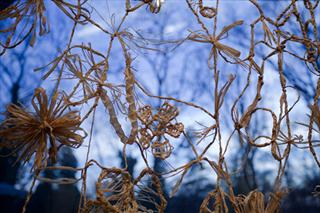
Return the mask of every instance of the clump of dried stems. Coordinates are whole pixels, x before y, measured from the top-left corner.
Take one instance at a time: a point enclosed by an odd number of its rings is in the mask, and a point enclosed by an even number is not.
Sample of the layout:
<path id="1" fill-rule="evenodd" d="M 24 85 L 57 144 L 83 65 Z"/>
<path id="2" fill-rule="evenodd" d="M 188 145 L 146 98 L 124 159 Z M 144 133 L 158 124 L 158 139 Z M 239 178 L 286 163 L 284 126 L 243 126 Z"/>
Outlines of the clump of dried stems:
<path id="1" fill-rule="evenodd" d="M 35 90 L 32 102 L 33 111 L 29 111 L 21 106 L 13 105 L 9 105 L 7 111 L 6 118 L 0 126 L 0 136 L 3 140 L 2 147 L 6 147 L 20 153 L 19 160 L 28 162 L 35 153 L 33 169 L 38 169 L 47 165 L 47 155 L 53 164 L 56 161 L 58 149 L 63 145 L 77 148 L 83 143 L 83 136 L 78 133 L 83 130 L 79 127 L 81 119 L 78 111 L 71 111 L 65 112 L 66 109 L 61 98 L 59 101 L 58 93 L 54 94 L 51 100 L 49 100 L 45 90 L 41 88 Z"/>
<path id="2" fill-rule="evenodd" d="M 198 141 L 189 143 L 195 158 L 191 161 L 165 172 L 166 175 L 182 174 L 172 190 L 172 197 L 178 191 L 186 174 L 193 165 L 207 162 L 217 178 L 215 188 L 206 196 L 199 210 L 201 212 L 229 212 L 231 207 L 236 213 L 271 213 L 279 211 L 282 198 L 288 193 L 281 183 L 291 151 L 295 148 L 309 150 L 319 167 L 320 163 L 315 150 L 314 132 L 319 133 L 314 124 L 320 126 L 319 98 L 320 94 L 319 62 L 320 50 L 319 31 L 316 10 L 319 6 L 319 1 L 304 0 L 304 10 L 310 17 L 307 21 L 303 19 L 297 5 L 297 0 L 291 0 L 277 17 L 267 17 L 263 7 L 255 0 L 249 0 L 259 14 L 250 25 L 251 29 L 249 55 L 241 57 L 241 52 L 231 45 L 225 45 L 223 39 L 236 28 L 241 28 L 245 20 L 239 20 L 224 27 L 218 34 L 217 27 L 219 12 L 219 0 L 215 1 L 215 7 L 206 6 L 203 0 L 185 0 L 198 25 L 198 29 L 192 30 L 182 42 L 204 43 L 211 46 L 208 52 L 208 66 L 213 73 L 214 97 L 214 109 L 210 110 L 198 105 L 171 97 L 156 96 L 149 93 L 136 79 L 133 70 L 131 51 L 129 47 L 130 39 L 135 39 L 133 35 L 123 28 L 123 23 L 140 8 L 148 8 L 150 13 L 161 13 L 162 0 L 125 1 L 125 13 L 118 26 L 113 26 L 113 31 L 109 31 L 100 26 L 91 16 L 85 0 L 80 0 L 73 4 L 65 1 L 55 0 L 54 2 L 74 23 L 68 45 L 62 53 L 43 69 L 47 69 L 44 79 L 48 78 L 60 66 L 59 73 L 53 97 L 49 100 L 44 89 L 36 89 L 32 102 L 33 111 L 29 111 L 21 106 L 13 105 L 8 106 L 6 117 L 0 128 L 1 145 L 12 149 L 20 154 L 19 161 L 30 161 L 35 154 L 33 168 L 38 170 L 45 169 L 48 157 L 54 163 L 60 146 L 64 145 L 77 148 L 83 144 L 83 135 L 77 134 L 81 129 L 79 125 L 95 112 L 100 102 L 106 109 L 110 123 L 123 145 L 125 168 L 105 168 L 93 159 L 87 158 L 83 168 L 68 168 L 81 171 L 83 202 L 79 211 L 88 212 L 164 212 L 167 203 L 159 179 L 162 174 L 154 172 L 150 167 L 146 156 L 149 149 L 156 158 L 165 159 L 171 156 L 174 145 L 167 136 L 175 138 L 186 137 L 183 124 L 178 119 L 177 103 L 199 110 L 212 119 L 212 125 L 197 133 Z M 252 148 L 270 148 L 270 155 L 275 159 L 278 168 L 273 190 L 268 197 L 255 189 L 247 195 L 235 195 L 232 179 L 233 173 L 229 172 L 225 156 L 236 134 L 242 143 L 246 143 Z M 299 123 L 308 129 L 307 137 L 295 135 L 292 126 L 291 112 L 295 105 L 290 105 L 288 99 L 288 85 L 284 72 L 284 61 L 287 54 L 305 63 L 307 69 L 318 78 L 317 86 L 314 97 L 314 103 L 310 107 L 309 124 Z M 2 53 L 7 49 L 15 47 L 32 34 L 30 45 L 34 44 L 38 24 L 40 36 L 49 30 L 45 14 L 46 1 L 40 0 L 20 1 L 0 12 L 0 20 L 13 20 L 8 28 L 0 30 L 1 36 L 6 35 Z M 248 74 L 247 81 L 230 109 L 234 125 L 234 129 L 228 138 L 223 138 L 220 113 L 230 88 L 236 77 L 232 75 L 222 84 L 220 61 L 242 67 Z M 262 94 L 265 77 L 265 65 L 272 57 L 277 59 L 277 71 L 281 88 L 280 110 L 278 114 L 271 109 L 261 106 Z M 78 24 L 92 24 L 110 37 L 107 54 L 92 49 L 89 45 L 71 45 Z M 109 70 L 109 56 L 115 40 L 119 41 L 122 51 L 124 65 L 123 84 L 117 86 L 107 78 Z M 146 167 L 135 180 L 129 173 L 125 151 L 127 146 L 135 146 L 140 153 Z M 271 131 L 269 135 L 261 135 L 254 137 L 248 131 L 255 113 L 266 113 L 271 123 Z M 86 181 L 87 171 L 93 164 L 101 168 L 101 173 L 96 184 L 96 199 L 86 201 Z M 248 87 L 252 84 L 253 75 L 257 77 L 255 96 L 242 113 L 238 109 L 240 101 L 248 91 Z M 158 109 L 137 102 L 136 92 L 137 88 L 148 97 L 163 100 L 163 105 Z M 64 91 L 62 96 L 58 97 L 61 80 L 76 79 L 76 84 L 71 92 Z M 130 122 L 130 131 L 126 134 L 117 112 L 120 105 Z M 77 111 L 67 111 L 71 107 L 81 106 L 90 103 L 89 108 L 81 120 Z M 207 154 L 214 144 L 220 148 L 217 159 L 210 159 Z M 294 45 L 304 45 L 305 53 L 296 53 L 287 48 L 287 44 Z M 285 30 L 288 23 L 297 25 L 300 32 L 296 34 Z M 261 45 L 269 49 L 269 54 L 263 57 L 256 51 Z M 263 38 L 259 40 L 256 32 L 258 26 L 262 26 Z M 213 138 L 204 148 L 200 148 L 205 138 Z M 154 208 L 148 210 L 142 202 L 150 202 Z M 24 212 L 31 195 L 32 187 L 23 210 Z M 318 188 L 314 192 L 315 197 L 319 195 Z M 206 24 L 208 20 L 214 23 L 211 31 L 212 24 Z M 35 181 L 39 173 L 35 173 Z"/>
<path id="3" fill-rule="evenodd" d="M 128 172 L 122 169 L 116 168 L 103 168 L 96 184 L 96 192 L 97 196 L 96 200 L 88 200 L 84 212 L 127 212 L 131 213 L 138 212 L 153 212 L 153 210 L 142 205 L 145 203 L 151 204 L 159 212 L 164 212 L 167 203 L 162 190 L 159 177 L 151 170 L 147 169 L 143 170 L 138 177 L 134 181 Z M 153 197 L 157 194 L 157 198 Z M 156 198 L 159 201 L 155 201 Z"/>

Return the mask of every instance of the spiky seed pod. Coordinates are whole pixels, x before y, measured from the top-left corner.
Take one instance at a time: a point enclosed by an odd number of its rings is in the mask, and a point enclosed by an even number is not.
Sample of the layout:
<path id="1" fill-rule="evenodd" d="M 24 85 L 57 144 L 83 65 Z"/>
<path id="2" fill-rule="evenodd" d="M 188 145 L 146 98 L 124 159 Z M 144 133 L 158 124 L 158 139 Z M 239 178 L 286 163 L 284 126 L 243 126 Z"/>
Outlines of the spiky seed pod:
<path id="1" fill-rule="evenodd" d="M 81 120 L 78 111 L 71 111 L 64 113 L 64 106 L 60 98 L 59 101 L 57 92 L 49 102 L 45 89 L 37 88 L 32 99 L 32 105 L 35 112 L 31 112 L 17 105 L 9 105 L 7 109 L 7 117 L 1 125 L 0 132 L 0 137 L 3 139 L 0 145 L 2 147 L 6 147 L 20 153 L 18 160 L 28 162 L 35 153 L 35 158 L 32 169 L 36 169 L 46 166 L 46 162 L 47 156 L 54 163 L 56 159 L 58 148 L 59 146 L 64 145 L 77 148 L 82 144 L 84 136 L 77 133 L 79 131 L 84 131 L 79 127 Z"/>

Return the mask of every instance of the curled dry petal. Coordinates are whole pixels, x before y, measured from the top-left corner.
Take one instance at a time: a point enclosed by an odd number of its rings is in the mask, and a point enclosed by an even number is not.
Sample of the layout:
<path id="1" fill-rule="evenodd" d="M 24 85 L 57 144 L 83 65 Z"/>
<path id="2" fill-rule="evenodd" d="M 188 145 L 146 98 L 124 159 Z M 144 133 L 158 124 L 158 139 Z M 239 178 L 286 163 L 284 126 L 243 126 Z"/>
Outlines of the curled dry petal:
<path id="1" fill-rule="evenodd" d="M 178 123 L 174 124 L 169 124 L 166 129 L 166 133 L 173 137 L 178 138 L 180 136 L 184 129 L 184 125 L 181 123 Z"/>
<path id="2" fill-rule="evenodd" d="M 157 114 L 157 118 L 160 122 L 164 123 L 168 123 L 169 122 L 178 116 L 179 112 L 177 108 L 176 107 L 171 105 L 167 102 L 165 102 L 161 107 L 159 110 Z"/>
<path id="3" fill-rule="evenodd" d="M 173 149 L 173 148 L 169 142 L 168 140 L 162 141 L 164 142 L 157 141 L 152 144 L 152 154 L 157 158 L 163 159 L 163 160 L 169 157 L 170 156 Z"/>
<path id="4" fill-rule="evenodd" d="M 152 112 L 151 107 L 150 105 L 146 105 L 141 108 L 139 108 L 138 113 L 138 118 L 144 125 L 148 125 L 153 121 L 152 116 Z"/>
<path id="5" fill-rule="evenodd" d="M 145 149 L 149 148 L 152 138 L 153 137 L 149 134 L 148 129 L 144 128 L 143 128 L 139 130 L 139 132 L 141 136 L 139 141 L 143 148 Z"/>

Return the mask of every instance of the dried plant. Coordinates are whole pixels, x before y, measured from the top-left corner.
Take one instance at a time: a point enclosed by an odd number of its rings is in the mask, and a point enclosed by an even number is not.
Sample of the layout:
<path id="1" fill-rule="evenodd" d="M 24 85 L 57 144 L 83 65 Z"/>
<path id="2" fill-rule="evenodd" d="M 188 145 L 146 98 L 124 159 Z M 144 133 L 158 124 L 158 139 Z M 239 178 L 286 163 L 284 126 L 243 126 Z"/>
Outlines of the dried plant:
<path id="1" fill-rule="evenodd" d="M 151 106 L 147 105 L 139 108 L 138 113 L 138 117 L 141 122 L 143 126 L 139 131 L 140 135 L 139 141 L 143 149 L 147 149 L 151 145 L 153 155 L 158 158 L 164 159 L 169 157 L 173 148 L 169 141 L 164 134 L 170 135 L 171 137 L 178 138 L 184 130 L 184 125 L 181 123 L 177 123 L 173 124 L 170 122 L 178 116 L 178 112 L 177 108 L 171 105 L 166 101 L 160 108 L 157 113 L 153 115 Z"/>
<path id="2" fill-rule="evenodd" d="M 212 7 L 204 6 L 203 5 L 203 1 L 201 0 L 199 0 L 199 7 L 200 11 L 199 9 L 201 15 L 204 17 L 209 18 L 209 19 L 214 17 L 216 14 L 216 9 Z"/>
<path id="3" fill-rule="evenodd" d="M 266 205 L 265 204 L 265 199 L 264 194 L 258 191 L 252 191 L 246 196 L 240 197 L 237 199 L 239 211 L 235 211 L 237 212 L 250 213 L 270 213 L 279 212 L 280 208 L 280 202 L 281 198 L 285 195 L 285 192 L 280 192 L 276 194 L 271 194 L 269 199 Z"/>
<path id="4" fill-rule="evenodd" d="M 103 212 L 137 212 L 138 208 L 138 205 L 134 197 L 133 188 L 133 184 L 131 181 L 131 177 L 129 173 L 116 168 L 109 170 L 104 170 L 102 171 L 98 180 L 96 188 L 97 192 L 97 201 L 90 201 L 88 207 L 89 209 L 91 205 L 98 205 L 103 207 Z"/>
<path id="5" fill-rule="evenodd" d="M 65 112 L 65 107 L 62 101 L 58 99 L 58 94 L 56 93 L 50 101 L 48 98 L 45 90 L 41 88 L 36 89 L 32 100 L 33 112 L 28 111 L 20 106 L 14 105 L 9 105 L 7 111 L 7 117 L 1 125 L 0 136 L 3 140 L 2 146 L 21 153 L 18 159 L 23 161 L 28 162 L 35 153 L 35 159 L 33 165 L 33 169 L 38 169 L 42 167 L 46 167 L 48 158 L 55 164 L 59 147 L 64 145 L 76 148 L 82 144 L 84 137 L 77 132 L 83 131 L 80 127 L 80 117 L 78 111 L 73 111 Z"/>
<path id="6" fill-rule="evenodd" d="M 20 44 L 30 36 L 31 38 L 29 43 L 32 47 L 35 43 L 37 35 L 38 34 L 41 36 L 49 32 L 50 28 L 45 14 L 46 8 L 46 2 L 43 0 L 18 0 L 12 5 L 6 8 L 0 12 L 0 21 L 7 21 L 11 23 L 3 29 L 0 29 L 0 33 L 6 36 L 5 42 L 0 41 L 0 45 L 4 49 L 0 52 L 0 56 L 5 53 L 6 49 L 10 49 L 14 48 Z M 87 9 L 81 6 L 88 0 L 82 1 L 84 2 L 79 1 L 76 5 L 63 0 L 53 0 L 56 6 L 66 15 L 77 23 L 84 24 L 89 20 L 90 13 Z M 39 32 L 37 33 L 37 25 L 39 25 Z M 96 26 L 100 27 L 99 25 L 93 22 Z"/>
<path id="7" fill-rule="evenodd" d="M 7 38 L 4 44 L 0 43 L 0 45 L 4 48 L 1 53 L 2 55 L 7 48 L 13 48 L 21 43 L 30 35 L 32 36 L 30 42 L 31 47 L 34 45 L 37 33 L 36 31 L 37 29 L 38 21 L 40 26 L 39 33 L 40 36 L 48 32 L 49 28 L 45 14 L 45 9 L 46 11 L 45 5 L 43 0 L 28 0 L 24 1 L 18 0 L 16 3 L 1 11 L 0 12 L 0 20 L 13 19 L 12 24 L 6 28 L 0 30 L 0 34 L 8 34 Z M 14 39 L 14 35 L 19 33 L 17 41 L 11 41 Z"/>
<path id="8" fill-rule="evenodd" d="M 154 205 L 156 212 L 163 213 L 167 203 L 164 197 L 161 187 L 159 178 L 150 170 L 147 169 L 142 171 L 140 175 L 134 181 L 128 172 L 117 168 L 103 168 L 96 185 L 96 200 L 91 200 L 87 201 L 86 206 L 83 212 L 120 212 L 126 212 L 130 213 L 139 212 L 154 212 L 154 211 L 143 206 L 143 203 L 155 204 Z M 159 196 L 159 202 L 158 204 L 153 196 Z M 146 180 L 143 178 L 148 176 L 150 177 Z M 149 186 L 148 181 L 152 184 Z"/>
<path id="9" fill-rule="evenodd" d="M 33 166 L 35 176 L 23 209 L 24 212 L 32 194 L 32 188 L 37 180 L 59 183 L 66 183 L 61 181 L 39 178 L 39 173 L 45 169 L 69 169 L 75 171 L 81 171 L 82 195 L 79 211 L 90 212 L 164 212 L 167 204 L 161 184 L 160 178 L 179 176 L 171 191 L 171 196 L 175 195 L 182 186 L 187 173 L 195 165 L 207 165 L 211 170 L 212 176 L 216 177 L 215 186 L 204 199 L 200 207 L 199 212 L 275 213 L 279 212 L 282 200 L 290 191 L 286 190 L 282 180 L 293 150 L 298 149 L 309 151 L 320 168 L 320 163 L 317 152 L 320 121 L 319 99 L 320 95 L 319 60 L 320 54 L 319 27 L 319 1 L 304 0 L 298 7 L 298 0 L 287 1 L 285 7 L 274 17 L 269 17 L 261 3 L 255 0 L 248 0 L 255 10 L 255 20 L 248 24 L 246 19 L 231 22 L 217 31 L 221 16 L 219 0 L 215 1 L 215 6 L 207 6 L 204 0 L 186 0 L 185 3 L 196 24 L 178 40 L 167 40 L 145 39 L 138 30 L 135 34 L 123 25 L 141 7 L 149 10 L 139 12 L 161 13 L 164 0 L 142 0 L 138 1 L 124 0 L 125 13 L 118 22 L 111 18 L 109 31 L 99 24 L 92 15 L 94 11 L 87 0 L 72 1 L 54 0 L 54 4 L 73 22 L 69 40 L 64 50 L 46 66 L 36 70 L 46 70 L 43 79 L 45 80 L 57 74 L 56 85 L 50 102 L 44 89 L 36 89 L 32 102 L 33 111 L 28 111 L 20 106 L 9 104 L 5 119 L 0 128 L 1 147 L 7 147 L 20 154 L 18 161 L 28 162 L 35 155 Z M 212 89 L 208 100 L 213 108 L 207 109 L 203 106 L 174 97 L 161 96 L 150 93 L 136 77 L 134 65 L 134 50 L 155 51 L 160 44 L 171 45 L 172 43 L 178 47 L 183 44 L 203 44 L 208 47 L 208 68 L 212 74 Z M 7 49 L 14 48 L 31 35 L 30 45 L 34 44 L 38 24 L 40 36 L 50 30 L 45 15 L 46 2 L 41 0 L 20 1 L 0 12 L 0 20 L 12 20 L 7 28 L 0 30 L 0 34 L 5 40 L 2 53 Z M 235 189 L 234 176 L 244 171 L 245 160 L 234 171 L 230 171 L 229 154 L 234 153 L 231 144 L 246 148 L 243 159 L 247 159 L 251 150 L 262 150 L 274 160 L 276 175 L 272 189 L 267 195 L 254 189 L 246 195 L 236 194 Z M 91 146 L 93 129 L 95 125 L 95 112 L 100 104 L 104 107 L 107 119 L 116 134 L 123 149 L 123 159 L 126 165 L 122 168 L 107 168 L 89 157 Z M 287 57 L 291 57 L 304 65 L 306 70 L 317 82 L 307 122 L 294 121 L 293 111 L 300 101 L 300 94 L 292 93 L 290 89 L 299 90 L 289 84 L 285 69 Z M 90 116 L 93 120 L 90 130 L 90 137 L 84 166 L 80 168 L 48 167 L 47 160 L 55 162 L 59 147 L 64 145 L 77 148 L 83 144 L 84 135 L 79 135 L 81 123 L 87 121 Z M 151 169 L 147 153 L 151 151 L 154 157 L 164 160 L 170 157 L 175 146 L 173 138 L 179 143 L 186 139 L 192 156 L 188 162 L 181 162 L 166 171 L 157 173 Z M 85 24 L 96 27 L 109 38 L 106 52 L 100 52 L 87 45 L 74 44 L 73 38 L 77 32 L 77 24 Z M 195 137 L 190 138 L 185 132 L 185 124 L 177 121 L 179 113 L 177 106 L 186 109 L 193 109 L 208 117 L 208 125 L 197 131 Z M 279 86 L 279 99 L 271 100 L 280 107 L 277 109 L 270 107 L 264 102 L 266 94 L 269 90 L 264 85 L 269 76 L 265 68 L 267 63 L 274 64 L 277 79 L 273 82 Z M 121 50 L 119 54 L 124 65 L 122 72 L 116 74 L 122 82 L 115 84 L 110 77 L 110 55 L 116 40 L 119 42 Z M 126 151 L 129 146 L 137 151 L 145 166 L 136 179 L 129 173 Z M 96 184 L 96 199 L 86 200 L 87 171 L 94 164 L 102 170 Z M 247 51 L 240 51 L 232 39 L 225 41 L 230 36 L 247 27 L 250 32 L 247 36 Z M 254 116 L 265 115 L 263 122 L 269 130 L 254 133 L 250 130 L 255 127 Z M 157 100 L 162 104 L 158 109 L 143 102 L 141 96 Z M 229 70 L 229 64 L 243 69 L 244 73 L 224 75 Z M 62 90 L 62 81 L 75 83 L 71 89 Z M 80 117 L 78 111 L 69 111 L 70 107 L 84 108 L 84 116 Z M 297 133 L 294 124 L 306 129 L 307 134 Z M 238 83 L 239 91 L 234 93 L 234 82 Z M 217 151 L 215 157 L 208 153 L 213 150 Z M 313 194 L 319 196 L 317 185 Z M 254 95 L 250 94 L 249 88 L 254 88 Z M 244 100 L 246 96 L 251 99 L 247 104 Z M 230 132 L 225 130 L 226 126 L 232 128 Z M 290 25 L 294 25 L 295 30 L 291 30 Z"/>

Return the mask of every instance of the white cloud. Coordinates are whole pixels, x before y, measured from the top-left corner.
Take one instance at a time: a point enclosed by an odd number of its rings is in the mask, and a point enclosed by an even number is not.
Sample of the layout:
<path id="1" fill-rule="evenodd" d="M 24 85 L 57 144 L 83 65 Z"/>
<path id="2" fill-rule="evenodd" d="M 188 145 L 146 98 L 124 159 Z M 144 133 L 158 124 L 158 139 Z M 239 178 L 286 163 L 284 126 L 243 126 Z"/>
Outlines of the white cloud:
<path id="1" fill-rule="evenodd" d="M 86 26 L 82 29 L 78 31 L 77 36 L 80 38 L 84 38 L 90 36 L 95 35 L 101 32 L 97 27 L 92 25 L 87 25 L 89 26 Z"/>

